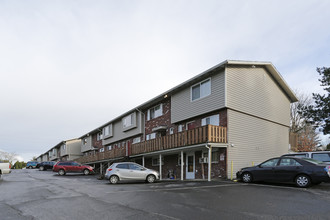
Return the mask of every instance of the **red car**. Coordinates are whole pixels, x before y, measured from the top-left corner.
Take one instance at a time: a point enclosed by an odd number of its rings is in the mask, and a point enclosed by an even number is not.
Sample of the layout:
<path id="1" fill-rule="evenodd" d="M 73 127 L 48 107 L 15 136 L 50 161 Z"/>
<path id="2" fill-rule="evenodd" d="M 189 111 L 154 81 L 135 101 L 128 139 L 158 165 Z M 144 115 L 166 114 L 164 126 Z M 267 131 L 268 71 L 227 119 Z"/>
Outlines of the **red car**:
<path id="1" fill-rule="evenodd" d="M 67 173 L 82 173 L 86 175 L 88 175 L 94 172 L 93 170 L 94 168 L 88 165 L 82 165 L 74 161 L 58 161 L 53 167 L 53 172 L 58 172 L 59 175 L 64 175 Z"/>

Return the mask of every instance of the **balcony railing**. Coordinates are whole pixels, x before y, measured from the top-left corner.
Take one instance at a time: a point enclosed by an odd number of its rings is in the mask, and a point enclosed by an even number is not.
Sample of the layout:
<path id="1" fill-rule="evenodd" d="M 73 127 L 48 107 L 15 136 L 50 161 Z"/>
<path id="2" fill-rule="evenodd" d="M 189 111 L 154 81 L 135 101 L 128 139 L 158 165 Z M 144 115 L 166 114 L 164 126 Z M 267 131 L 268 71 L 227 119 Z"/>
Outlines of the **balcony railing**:
<path id="1" fill-rule="evenodd" d="M 186 146 L 200 144 L 209 142 L 212 143 L 227 143 L 227 128 L 225 127 L 210 125 L 200 127 L 190 130 L 158 138 L 138 143 L 132 145 L 130 155 L 134 155 L 151 152 L 169 149 Z"/>
<path id="2" fill-rule="evenodd" d="M 150 140 L 139 143 L 133 144 L 131 146 L 128 153 L 126 155 L 126 148 L 116 148 L 109 151 L 102 152 L 98 152 L 93 155 L 86 156 L 76 159 L 77 162 L 84 163 L 100 161 L 110 159 L 120 158 L 121 157 L 146 153 L 163 150 L 175 148 L 192 145 L 207 143 L 227 143 L 227 128 L 225 127 L 210 125 L 200 127 L 190 130 Z"/>
<path id="3" fill-rule="evenodd" d="M 98 152 L 93 155 L 85 156 L 81 157 L 75 160 L 78 162 L 83 163 L 91 162 L 100 161 L 108 159 L 111 159 L 118 158 L 126 156 L 126 149 L 124 148 L 115 148 L 110 151 L 102 152 Z"/>

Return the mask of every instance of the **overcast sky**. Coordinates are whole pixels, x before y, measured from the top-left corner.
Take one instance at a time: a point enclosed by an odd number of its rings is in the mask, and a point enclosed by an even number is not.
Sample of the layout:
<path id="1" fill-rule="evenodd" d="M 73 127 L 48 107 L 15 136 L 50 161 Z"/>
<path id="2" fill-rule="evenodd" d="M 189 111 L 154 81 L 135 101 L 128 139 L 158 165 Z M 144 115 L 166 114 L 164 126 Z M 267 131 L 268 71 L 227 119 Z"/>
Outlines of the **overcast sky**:
<path id="1" fill-rule="evenodd" d="M 52 1 L 0 0 L 0 150 L 17 153 L 26 161 L 45 152 L 63 140 L 79 137 L 133 108 L 211 67 L 227 59 L 272 62 L 292 89 L 297 89 L 309 94 L 323 91 L 319 84 L 316 67 L 329 66 L 330 56 L 330 0 L 263 1 L 251 0 L 234 1 L 206 0 L 194 1 L 190 0 L 142 1 L 125 0 L 111 1 L 76 1 L 62 0 Z"/>

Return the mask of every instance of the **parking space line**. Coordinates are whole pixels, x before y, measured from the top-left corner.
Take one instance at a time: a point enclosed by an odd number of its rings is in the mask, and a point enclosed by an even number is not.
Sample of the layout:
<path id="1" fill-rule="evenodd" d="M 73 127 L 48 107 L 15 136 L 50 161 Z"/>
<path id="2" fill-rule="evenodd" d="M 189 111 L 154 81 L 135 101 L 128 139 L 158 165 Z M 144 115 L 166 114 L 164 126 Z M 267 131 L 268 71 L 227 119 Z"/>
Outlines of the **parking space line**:
<path id="1" fill-rule="evenodd" d="M 202 186 L 187 187 L 177 188 L 169 188 L 163 189 L 165 188 L 159 189 L 153 189 L 139 190 L 121 191 L 111 192 L 107 192 L 107 194 L 127 193 L 136 192 L 149 192 L 166 191 L 171 191 L 184 190 L 197 189 L 210 188 L 225 187 L 234 186 L 238 186 L 247 185 L 245 184 L 225 184 L 223 185 Z"/>

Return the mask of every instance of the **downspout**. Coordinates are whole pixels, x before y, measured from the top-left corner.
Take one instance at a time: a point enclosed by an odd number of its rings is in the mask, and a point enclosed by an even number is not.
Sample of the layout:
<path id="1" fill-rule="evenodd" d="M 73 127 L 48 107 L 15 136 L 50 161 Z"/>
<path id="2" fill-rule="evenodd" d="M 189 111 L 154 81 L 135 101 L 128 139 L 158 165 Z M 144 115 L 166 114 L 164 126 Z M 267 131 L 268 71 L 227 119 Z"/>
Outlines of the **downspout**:
<path id="1" fill-rule="evenodd" d="M 211 159 L 212 153 L 212 147 L 208 144 L 205 145 L 205 146 L 208 150 L 208 180 L 210 183 L 211 179 L 211 169 L 212 157 Z"/>

